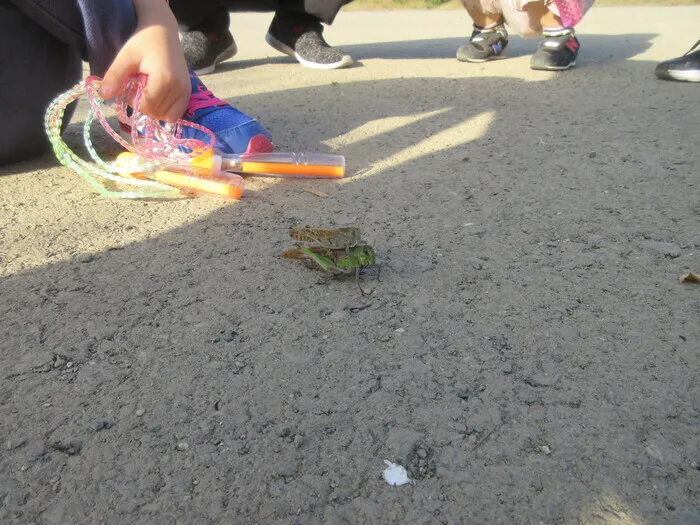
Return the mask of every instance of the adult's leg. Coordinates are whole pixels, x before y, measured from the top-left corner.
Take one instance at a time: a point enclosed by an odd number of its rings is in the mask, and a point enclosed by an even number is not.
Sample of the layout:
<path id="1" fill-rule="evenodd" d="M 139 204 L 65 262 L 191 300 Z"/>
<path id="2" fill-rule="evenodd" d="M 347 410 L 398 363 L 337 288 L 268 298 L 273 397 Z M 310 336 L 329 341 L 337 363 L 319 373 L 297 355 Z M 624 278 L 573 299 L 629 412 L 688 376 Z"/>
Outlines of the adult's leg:
<path id="1" fill-rule="evenodd" d="M 327 24 L 332 24 L 337 14 L 343 6 L 351 2 L 353 0 L 170 0 L 170 5 L 183 31 L 199 30 L 204 31 L 210 28 L 218 29 L 223 26 L 228 29 L 228 19 L 223 23 L 225 16 L 222 12 L 272 12 L 305 13 Z M 220 21 L 218 25 L 213 18 Z"/>
<path id="2" fill-rule="evenodd" d="M 32 158 L 46 151 L 49 144 L 44 132 L 44 113 L 51 100 L 58 94 L 70 88 L 81 76 L 82 69 L 81 58 L 74 47 L 50 33 L 14 5 L 4 0 L 0 0 L 0 48 L 15 50 L 5 54 L 0 72 L 0 155 L 0 166 Z M 58 28 L 67 39 L 74 37 L 68 27 Z"/>
<path id="3" fill-rule="evenodd" d="M 277 0 L 275 12 L 300 13 L 304 13 L 313 17 L 329 25 L 332 24 L 335 18 L 342 7 L 353 0 Z"/>
<path id="4" fill-rule="evenodd" d="M 188 66 L 200 74 L 212 73 L 219 63 L 234 56 L 238 48 L 229 30 L 230 22 L 229 12 L 276 12 L 265 40 L 279 51 L 295 58 L 303 65 L 316 68 L 329 69 L 344 67 L 352 63 L 351 57 L 329 46 L 324 39 L 322 22 L 331 24 L 341 8 L 352 0 L 171 0 L 170 5 L 184 33 L 182 43 Z"/>
<path id="5" fill-rule="evenodd" d="M 84 60 L 89 62 L 93 74 L 103 75 L 122 46 L 133 33 L 136 27 L 136 15 L 132 0 L 113 0 L 105 1 L 85 0 L 8 0 L 14 5 L 34 22 L 62 42 L 73 48 Z"/>

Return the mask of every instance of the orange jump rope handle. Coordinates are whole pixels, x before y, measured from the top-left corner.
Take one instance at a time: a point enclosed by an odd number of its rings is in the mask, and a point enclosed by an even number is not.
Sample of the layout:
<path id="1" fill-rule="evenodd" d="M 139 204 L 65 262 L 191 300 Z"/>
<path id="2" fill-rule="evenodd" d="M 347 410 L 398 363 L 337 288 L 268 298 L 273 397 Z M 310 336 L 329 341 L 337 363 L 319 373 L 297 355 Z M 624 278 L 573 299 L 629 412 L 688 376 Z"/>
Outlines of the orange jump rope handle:
<path id="1" fill-rule="evenodd" d="M 341 155 L 276 152 L 278 153 L 249 153 L 238 155 L 221 155 L 220 160 L 215 158 L 209 161 L 213 166 L 214 161 L 221 170 L 237 173 L 253 175 L 263 175 L 301 177 L 342 178 L 345 173 L 345 158 Z"/>
<path id="2" fill-rule="evenodd" d="M 124 171 L 128 171 L 132 177 L 153 180 L 167 185 L 195 191 L 218 195 L 234 199 L 240 199 L 243 194 L 244 184 L 242 177 L 233 173 L 215 172 L 202 166 L 202 164 L 193 164 L 192 170 L 188 172 L 173 171 L 164 169 L 153 171 L 137 171 L 147 165 L 147 161 L 143 161 L 131 152 L 124 152 L 117 157 L 116 165 Z"/>

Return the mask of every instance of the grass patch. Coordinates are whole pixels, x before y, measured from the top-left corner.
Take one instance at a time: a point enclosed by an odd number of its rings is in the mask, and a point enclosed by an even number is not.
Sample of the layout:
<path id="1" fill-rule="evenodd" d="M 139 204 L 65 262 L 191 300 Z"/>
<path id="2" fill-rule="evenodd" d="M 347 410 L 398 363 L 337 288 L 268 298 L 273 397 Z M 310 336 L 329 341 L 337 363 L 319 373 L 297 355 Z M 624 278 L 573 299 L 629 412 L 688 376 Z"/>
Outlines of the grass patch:
<path id="1" fill-rule="evenodd" d="M 439 9 L 443 10 L 460 9 L 464 9 L 460 0 L 356 0 L 343 8 L 347 10 L 390 10 L 413 9 Z M 593 7 L 614 6 L 677 6 L 700 5 L 700 0 L 598 0 Z"/>

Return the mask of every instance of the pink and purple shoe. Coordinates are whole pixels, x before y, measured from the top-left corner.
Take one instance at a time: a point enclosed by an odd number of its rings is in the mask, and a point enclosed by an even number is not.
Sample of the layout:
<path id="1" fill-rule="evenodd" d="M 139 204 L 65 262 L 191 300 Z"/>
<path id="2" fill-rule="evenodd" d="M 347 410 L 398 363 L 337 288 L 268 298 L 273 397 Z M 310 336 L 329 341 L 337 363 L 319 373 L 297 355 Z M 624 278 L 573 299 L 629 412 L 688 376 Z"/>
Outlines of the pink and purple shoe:
<path id="1" fill-rule="evenodd" d="M 274 147 L 271 141 L 271 134 L 256 120 L 216 97 L 201 81 L 192 70 L 190 76 L 192 88 L 192 94 L 183 119 L 200 125 L 212 131 L 216 137 L 217 141 L 215 148 L 224 153 L 235 154 L 250 152 L 264 153 L 273 151 Z M 182 134 L 183 138 L 207 139 L 202 133 L 194 128 L 185 127 Z"/>
<path id="2" fill-rule="evenodd" d="M 192 89 L 192 94 L 185 112 L 183 119 L 208 129 L 216 136 L 215 148 L 223 153 L 230 154 L 255 153 L 271 153 L 274 149 L 270 133 L 255 119 L 243 113 L 226 102 L 216 97 L 201 81 L 194 72 L 190 69 L 190 77 Z M 211 139 L 207 134 L 193 127 L 183 126 L 181 137 L 185 139 L 197 139 L 209 144 Z M 131 135 L 131 127 L 122 122 L 121 127 L 124 133 Z"/>

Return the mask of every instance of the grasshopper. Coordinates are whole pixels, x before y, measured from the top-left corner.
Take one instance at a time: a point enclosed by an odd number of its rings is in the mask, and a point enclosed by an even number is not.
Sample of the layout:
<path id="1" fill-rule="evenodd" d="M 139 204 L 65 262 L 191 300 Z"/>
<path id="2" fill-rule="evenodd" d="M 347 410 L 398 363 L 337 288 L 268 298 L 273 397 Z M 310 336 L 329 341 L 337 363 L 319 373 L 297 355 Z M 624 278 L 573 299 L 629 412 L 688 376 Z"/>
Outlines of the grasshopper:
<path id="1" fill-rule="evenodd" d="M 360 244 L 360 233 L 359 228 L 354 227 L 332 228 L 295 227 L 290 229 L 290 237 L 295 240 L 310 245 L 322 246 L 327 248 L 338 249 L 343 249 Z"/>
<path id="2" fill-rule="evenodd" d="M 346 275 L 354 272 L 356 281 L 362 294 L 367 295 L 372 292 L 365 292 L 359 281 L 359 273 L 363 268 L 376 266 L 376 257 L 373 247 L 361 242 L 359 228 L 352 227 L 340 228 L 321 228 L 299 227 L 290 229 L 290 236 L 297 241 L 297 248 L 287 250 L 282 253 L 283 258 L 303 260 L 309 266 L 320 269 L 333 276 Z"/>

